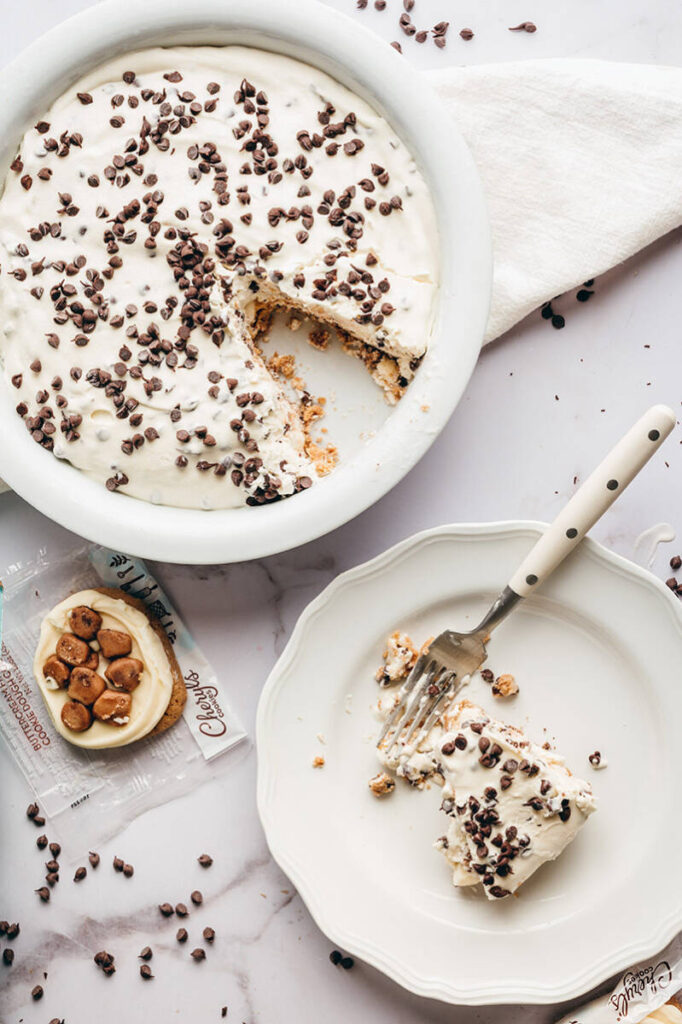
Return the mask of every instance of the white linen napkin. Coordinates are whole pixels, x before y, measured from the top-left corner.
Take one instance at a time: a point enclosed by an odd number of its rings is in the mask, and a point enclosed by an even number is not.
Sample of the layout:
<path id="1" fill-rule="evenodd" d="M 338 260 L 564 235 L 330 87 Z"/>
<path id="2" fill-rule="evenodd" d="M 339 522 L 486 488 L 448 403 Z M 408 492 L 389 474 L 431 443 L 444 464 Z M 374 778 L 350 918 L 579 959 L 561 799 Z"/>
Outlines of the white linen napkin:
<path id="1" fill-rule="evenodd" d="M 492 305 L 485 341 L 493 340 L 542 303 L 608 270 L 682 223 L 682 68 L 649 66 L 582 59 L 547 59 L 481 66 L 449 68 L 426 73 L 451 112 L 472 151 L 486 190 L 493 235 L 494 273 Z"/>

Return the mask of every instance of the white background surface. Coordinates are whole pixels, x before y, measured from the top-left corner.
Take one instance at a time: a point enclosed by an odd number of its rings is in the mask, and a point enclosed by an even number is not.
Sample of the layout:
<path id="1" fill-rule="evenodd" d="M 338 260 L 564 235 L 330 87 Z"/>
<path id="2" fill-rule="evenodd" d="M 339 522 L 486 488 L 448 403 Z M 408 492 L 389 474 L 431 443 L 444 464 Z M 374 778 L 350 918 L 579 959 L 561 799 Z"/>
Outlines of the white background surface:
<path id="1" fill-rule="evenodd" d="M 22 922 L 12 969 L 0 967 L 0 1021 L 46 1022 L 57 1016 L 75 1024 L 179 1020 L 191 1024 L 220 1020 L 220 1007 L 229 1006 L 228 1021 L 261 1024 L 366 1021 L 376 1024 L 548 1024 L 559 1016 L 559 1008 L 458 1009 L 416 999 L 360 963 L 348 974 L 334 969 L 326 959 L 331 948 L 268 855 L 255 811 L 255 756 L 252 748 L 235 756 L 227 784 L 213 785 L 137 820 L 116 842 L 100 849 L 102 865 L 86 886 L 74 887 L 66 873 L 49 906 L 40 905 L 31 891 L 42 883 L 42 854 L 33 847 L 37 832 L 23 817 L 31 794 L 5 749 L 0 749 L 0 917 Z M 554 304 L 568 318 L 564 331 L 556 331 L 537 314 L 485 351 L 462 404 L 426 458 L 388 497 L 351 524 L 299 550 L 257 563 L 199 571 L 158 566 L 159 574 L 214 665 L 222 674 L 251 735 L 259 689 L 304 605 L 337 573 L 417 530 L 443 522 L 552 517 L 605 450 L 650 402 L 665 401 L 679 411 L 682 368 L 678 298 L 682 261 L 679 231 L 624 267 L 597 281 L 595 297 L 583 306 L 570 295 Z M 407 58 L 424 67 L 548 56 L 583 56 L 642 62 L 679 63 L 682 17 L 674 0 L 604 0 L 598 5 L 582 0 L 418 0 L 412 18 L 421 28 L 447 18 L 453 25 L 446 50 L 404 38 L 397 28 L 399 0 L 388 0 L 388 10 L 355 14 L 388 41 L 400 37 Z M 630 558 L 639 533 L 662 520 L 681 528 L 680 428 L 593 534 Z M 74 541 L 11 494 L 0 496 L 0 564 L 35 555 L 41 546 L 60 551 Z M 81 0 L 36 0 L 16 5 L 4 0 L 0 60 L 5 62 L 48 26 L 87 5 Z M 205 904 L 190 932 L 210 923 L 219 935 L 206 963 L 194 964 L 174 943 L 175 924 L 161 927 L 156 903 L 184 899 L 196 884 L 204 890 Z M 147 942 L 155 948 L 155 980 L 145 985 L 137 975 L 136 954 Z M 118 974 L 103 979 L 90 958 L 100 947 L 116 953 Z M 110 869 L 114 852 L 136 865 L 136 876 L 126 883 Z M 660 550 L 653 570 L 663 577 L 676 544 Z M 199 875 L 193 859 L 205 850 L 215 857 L 213 869 Z M 510 33 L 506 27 L 531 18 L 539 26 L 536 34 Z M 29 990 L 39 981 L 45 986 L 45 999 L 33 1005 Z M 471 42 L 460 41 L 457 31 L 466 25 L 477 33 Z M 332 6 L 352 12 L 354 0 L 333 0 Z M 82 853 L 75 835 L 68 851 L 75 859 Z"/>

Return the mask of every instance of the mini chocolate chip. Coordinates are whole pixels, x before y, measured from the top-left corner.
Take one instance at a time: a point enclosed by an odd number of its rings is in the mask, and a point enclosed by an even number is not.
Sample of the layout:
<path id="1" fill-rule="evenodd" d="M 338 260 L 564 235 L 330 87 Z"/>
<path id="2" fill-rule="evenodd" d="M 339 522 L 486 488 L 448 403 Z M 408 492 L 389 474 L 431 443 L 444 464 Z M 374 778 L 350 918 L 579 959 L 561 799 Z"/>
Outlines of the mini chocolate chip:
<path id="1" fill-rule="evenodd" d="M 154 977 L 151 968 L 148 964 L 141 964 L 139 970 L 141 977 L 145 980 L 149 980 Z"/>
<path id="2" fill-rule="evenodd" d="M 190 954 L 193 959 L 198 962 L 203 960 L 207 957 L 205 951 L 201 948 L 196 948 Z"/>
<path id="3" fill-rule="evenodd" d="M 213 860 L 211 856 L 207 854 L 202 854 L 198 859 L 199 864 L 203 867 L 207 868 L 211 866 L 213 862 Z"/>
<path id="4" fill-rule="evenodd" d="M 203 901 L 203 897 L 202 893 L 198 890 L 194 890 L 191 894 L 191 901 L 196 905 L 200 905 Z"/>
<path id="5" fill-rule="evenodd" d="M 179 943 L 183 943 L 187 941 L 188 935 L 188 931 L 184 928 L 180 928 L 176 933 L 176 939 Z"/>

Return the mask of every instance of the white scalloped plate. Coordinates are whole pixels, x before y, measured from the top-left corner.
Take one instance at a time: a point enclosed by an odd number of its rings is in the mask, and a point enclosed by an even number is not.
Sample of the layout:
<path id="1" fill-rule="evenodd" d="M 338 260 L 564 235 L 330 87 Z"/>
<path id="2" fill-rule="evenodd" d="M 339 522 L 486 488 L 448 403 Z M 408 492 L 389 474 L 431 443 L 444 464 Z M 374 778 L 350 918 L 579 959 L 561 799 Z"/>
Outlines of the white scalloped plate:
<path id="1" fill-rule="evenodd" d="M 453 889 L 445 861 L 430 845 L 444 829 L 437 787 L 422 793 L 402 785 L 390 799 L 378 802 L 368 791 L 367 780 L 378 770 L 373 746 L 378 724 L 370 712 L 379 690 L 372 677 L 387 633 L 400 626 L 420 641 L 446 627 L 463 628 L 474 624 L 544 528 L 539 523 L 448 526 L 417 535 L 338 578 L 306 609 L 264 689 L 258 710 L 259 810 L 272 854 L 294 883 L 316 921 L 332 940 L 416 993 L 455 1003 L 556 1002 L 579 995 L 621 968 L 661 948 L 682 926 L 682 878 L 664 854 L 682 848 L 679 736 L 682 708 L 679 666 L 682 660 L 682 611 L 676 599 L 652 575 L 589 540 L 493 635 L 488 664 L 496 673 L 513 672 L 522 689 L 517 699 L 497 702 L 482 681 L 472 684 L 469 695 L 539 740 L 553 739 L 573 770 L 592 782 L 600 808 L 557 862 L 542 867 L 515 899 L 491 903 L 475 892 Z M 608 768 L 595 773 L 587 756 L 597 748 L 608 758 Z M 317 753 L 326 759 L 322 770 L 311 767 Z"/>

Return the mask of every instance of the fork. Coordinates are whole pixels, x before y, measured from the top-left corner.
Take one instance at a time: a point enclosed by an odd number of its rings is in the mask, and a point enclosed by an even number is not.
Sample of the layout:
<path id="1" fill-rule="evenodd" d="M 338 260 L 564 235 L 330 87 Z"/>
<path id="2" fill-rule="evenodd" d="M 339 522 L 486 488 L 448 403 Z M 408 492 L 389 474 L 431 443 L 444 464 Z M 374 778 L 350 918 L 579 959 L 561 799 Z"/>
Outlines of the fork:
<path id="1" fill-rule="evenodd" d="M 577 491 L 530 551 L 477 627 L 469 632 L 443 631 L 420 655 L 398 694 L 398 699 L 383 727 L 377 745 L 389 759 L 395 747 L 416 749 L 436 722 L 445 703 L 458 692 L 465 680 L 475 672 L 487 658 L 486 644 L 493 630 L 504 620 L 520 601 L 538 588 L 577 546 L 590 528 L 595 524 L 645 465 L 671 432 L 677 421 L 674 412 L 665 405 L 654 405 L 643 415 L 615 446 Z"/>

